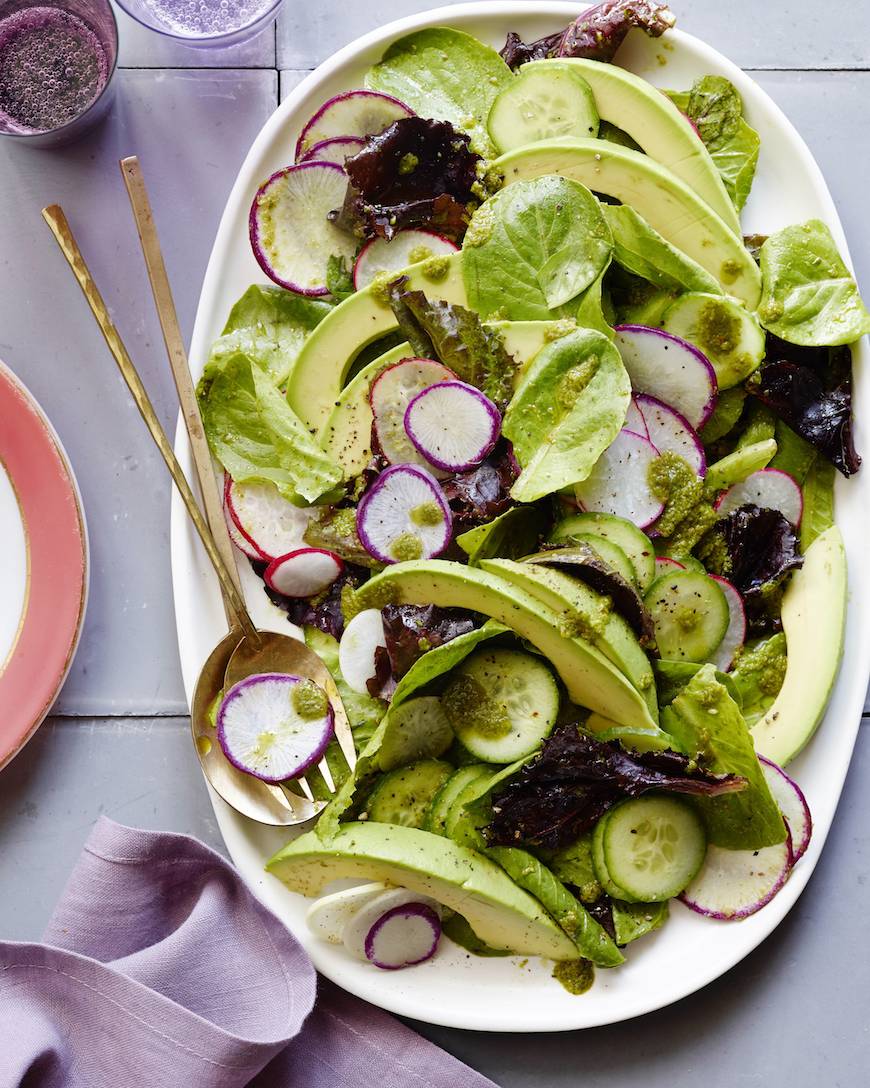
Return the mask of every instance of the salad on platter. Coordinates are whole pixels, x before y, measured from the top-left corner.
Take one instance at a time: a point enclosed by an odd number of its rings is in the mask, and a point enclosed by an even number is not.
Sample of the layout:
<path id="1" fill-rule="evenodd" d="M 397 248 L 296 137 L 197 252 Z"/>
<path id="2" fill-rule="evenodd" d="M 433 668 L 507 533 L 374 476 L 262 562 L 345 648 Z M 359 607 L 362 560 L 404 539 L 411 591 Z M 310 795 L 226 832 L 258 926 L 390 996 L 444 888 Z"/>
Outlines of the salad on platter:
<path id="1" fill-rule="evenodd" d="M 424 28 L 394 42 L 358 87 L 328 99 L 299 132 L 293 162 L 263 181 L 250 208 L 250 244 L 265 277 L 235 303 L 197 386 L 204 427 L 225 476 L 225 510 L 232 539 L 263 583 L 263 590 L 329 667 L 342 698 L 360 755 L 350 771 L 333 739 L 330 700 L 313 682 L 272 673 L 248 678 L 224 693 L 213 711 L 218 742 L 235 767 L 273 783 L 298 779 L 327 804 L 315 825 L 272 857 L 267 869 L 294 891 L 313 898 L 307 920 L 314 934 L 381 970 L 434 961 L 443 940 L 479 956 L 543 957 L 572 994 L 589 989 L 595 967 L 618 968 L 632 943 L 664 924 L 672 908 L 731 923 L 761 910 L 782 888 L 809 845 L 813 820 L 801 789 L 783 769 L 814 735 L 836 679 L 843 645 L 847 587 L 845 549 L 834 519 L 834 479 L 860 469 L 852 437 L 850 345 L 870 330 L 870 317 L 826 223 L 811 219 L 764 236 L 743 237 L 739 215 L 749 195 L 761 145 L 734 85 L 716 74 L 664 93 L 614 61 L 632 27 L 658 38 L 675 20 L 656 0 L 606 0 L 563 29 L 531 43 L 510 32 L 501 52 L 451 27 Z"/>

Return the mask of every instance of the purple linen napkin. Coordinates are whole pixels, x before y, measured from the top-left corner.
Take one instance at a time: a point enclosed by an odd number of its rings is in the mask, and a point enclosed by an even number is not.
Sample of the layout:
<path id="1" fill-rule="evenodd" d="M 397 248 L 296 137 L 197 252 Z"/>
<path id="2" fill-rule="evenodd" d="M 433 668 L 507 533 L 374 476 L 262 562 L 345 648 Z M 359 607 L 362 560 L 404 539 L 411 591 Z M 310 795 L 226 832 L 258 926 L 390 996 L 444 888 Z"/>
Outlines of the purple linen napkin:
<path id="1" fill-rule="evenodd" d="M 0 942 L 0 1087 L 5 1088 L 458 1088 L 495 1088 L 490 1082 L 386 1014 L 317 977 L 303 949 L 282 924 L 252 896 L 230 865 L 207 847 L 188 836 L 132 830 L 102 817 L 94 827 L 41 943 Z"/>

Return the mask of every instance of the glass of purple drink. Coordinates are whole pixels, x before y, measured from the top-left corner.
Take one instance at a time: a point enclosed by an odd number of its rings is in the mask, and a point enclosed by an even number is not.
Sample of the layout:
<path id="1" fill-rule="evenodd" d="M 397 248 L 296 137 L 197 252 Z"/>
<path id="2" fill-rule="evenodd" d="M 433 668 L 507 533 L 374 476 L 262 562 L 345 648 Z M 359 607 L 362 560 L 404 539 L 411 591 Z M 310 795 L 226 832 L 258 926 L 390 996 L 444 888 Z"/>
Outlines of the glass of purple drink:
<path id="1" fill-rule="evenodd" d="M 111 103 L 111 84 L 117 61 L 118 43 L 117 25 L 109 0 L 0 0 L 0 136 L 8 136 L 34 147 L 54 147 L 77 138 L 104 117 Z"/>
<path id="2" fill-rule="evenodd" d="M 283 0 L 117 0 L 123 9 L 146 27 L 195 47 L 223 47 L 240 43 L 253 37 L 274 21 Z"/>

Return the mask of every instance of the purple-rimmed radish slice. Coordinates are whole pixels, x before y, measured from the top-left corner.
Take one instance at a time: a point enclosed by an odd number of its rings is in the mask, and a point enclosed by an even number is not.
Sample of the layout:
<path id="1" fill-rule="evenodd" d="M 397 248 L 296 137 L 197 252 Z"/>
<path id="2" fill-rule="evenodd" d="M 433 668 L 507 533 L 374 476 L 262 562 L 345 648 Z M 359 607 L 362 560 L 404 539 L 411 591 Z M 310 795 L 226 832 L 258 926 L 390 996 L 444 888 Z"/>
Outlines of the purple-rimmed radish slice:
<path id="1" fill-rule="evenodd" d="M 744 480 L 734 485 L 722 494 L 715 505 L 717 511 L 722 518 L 745 504 L 753 504 L 759 507 L 777 510 L 790 522 L 796 526 L 800 524 L 803 510 L 803 499 L 800 486 L 790 474 L 776 468 L 763 468 L 752 473 Z"/>
<path id="2" fill-rule="evenodd" d="M 258 561 L 262 561 L 267 558 L 259 549 L 241 530 L 233 519 L 228 499 L 228 491 L 232 483 L 231 477 L 225 473 L 224 482 L 224 492 L 223 511 L 228 533 L 232 542 L 246 557 Z"/>
<path id="3" fill-rule="evenodd" d="M 461 381 L 447 381 L 431 385 L 416 395 L 408 405 L 404 418 L 404 428 L 413 445 L 429 465 L 447 472 L 465 471 L 479 464 L 495 446 L 499 436 L 501 425 L 501 416 L 496 405 L 477 388 Z"/>
<path id="4" fill-rule="evenodd" d="M 387 648 L 381 610 L 372 608 L 361 611 L 347 623 L 339 643 L 339 665 L 343 678 L 351 689 L 360 694 L 368 694 L 367 682 L 376 676 L 376 656 L 378 648 Z"/>
<path id="5" fill-rule="evenodd" d="M 787 880 L 792 864 L 791 834 L 784 843 L 757 850 L 731 850 L 709 845 L 703 865 L 699 873 L 679 897 L 685 905 L 697 913 L 719 920 L 736 920 L 750 916 L 770 902 Z"/>
<path id="6" fill-rule="evenodd" d="M 393 466 L 382 472 L 358 505 L 356 523 L 360 539 L 366 549 L 374 558 L 386 563 L 433 558 L 441 554 L 449 545 L 452 535 L 452 515 L 445 496 L 436 479 L 424 468 L 408 464 Z"/>
<path id="7" fill-rule="evenodd" d="M 396 120 L 414 115 L 414 111 L 399 100 L 389 95 L 369 90 L 356 90 L 341 93 L 327 100 L 306 123 L 297 141 L 295 157 L 297 162 L 304 158 L 313 146 L 326 140 L 341 137 L 363 137 L 380 133 Z"/>
<path id="8" fill-rule="evenodd" d="M 639 528 L 645 529 L 656 521 L 664 511 L 664 505 L 652 492 L 649 482 L 649 468 L 660 454 L 650 441 L 631 431 L 622 430 L 600 457 L 591 474 L 585 481 L 575 486 L 576 498 L 584 510 L 611 514 L 629 520 Z"/>
<path id="9" fill-rule="evenodd" d="M 792 866 L 798 861 L 806 851 L 811 839 L 813 827 L 811 813 L 805 796 L 795 781 L 780 767 L 762 755 L 758 755 L 766 781 L 791 833 L 792 851 Z"/>
<path id="10" fill-rule="evenodd" d="M 745 642 L 747 627 L 746 613 L 742 596 L 732 583 L 717 575 L 710 575 L 723 591 L 729 610 L 729 623 L 721 642 L 710 659 L 721 672 L 728 672 L 733 664 L 736 652 Z"/>
<path id="11" fill-rule="evenodd" d="M 367 960 L 384 969 L 394 969 L 421 962 L 433 955 L 441 935 L 440 910 L 436 901 L 404 888 L 397 887 L 385 891 L 372 899 L 355 912 L 343 928 L 343 942 L 347 951 L 357 959 Z M 416 920 L 422 916 L 426 926 L 421 926 Z"/>
<path id="12" fill-rule="evenodd" d="M 712 412 L 716 401 L 717 383 L 714 369 L 705 356 L 691 344 L 660 329 L 638 325 L 623 325 L 615 328 L 616 342 L 635 392 L 649 394 L 678 411 L 694 430 L 699 430 Z"/>
<path id="13" fill-rule="evenodd" d="M 407 405 L 423 390 L 437 383 L 456 380 L 455 373 L 435 360 L 420 358 L 408 358 L 388 367 L 380 373 L 373 383 L 370 392 L 370 399 L 376 435 L 383 454 L 391 464 L 420 464 L 426 467 L 428 463 L 417 450 L 408 436 L 404 423 Z M 436 475 L 441 470 L 434 470 Z"/>
<path id="14" fill-rule="evenodd" d="M 655 571 L 655 578 L 675 573 L 678 570 L 686 570 L 685 565 L 672 558 L 664 556 L 656 556 L 654 561 Z"/>
<path id="15" fill-rule="evenodd" d="M 643 414 L 638 405 L 634 396 L 632 396 L 627 412 L 625 421 L 623 425 L 624 429 L 629 430 L 642 436 L 648 438 L 650 437 Z"/>
<path id="16" fill-rule="evenodd" d="M 397 273 L 409 266 L 436 256 L 446 256 L 457 251 L 459 247 L 447 238 L 431 231 L 418 229 L 406 229 L 396 232 L 392 239 L 374 238 L 363 246 L 354 264 L 353 277 L 356 290 L 360 290 L 384 273 Z"/>
<path id="17" fill-rule="evenodd" d="M 325 162 L 304 162 L 276 172 L 259 189 L 252 203 L 249 216 L 249 236 L 254 256 L 267 276 L 280 286 L 306 296 L 320 296 L 328 293 L 326 282 L 328 260 L 332 255 L 352 260 L 356 247 L 356 238 L 337 227 L 328 218 L 328 213 L 343 205 L 348 181 L 342 166 Z"/>
<path id="18" fill-rule="evenodd" d="M 313 145 L 299 161 L 304 162 L 313 161 L 333 163 L 342 166 L 347 158 L 361 150 L 365 142 L 361 137 L 341 136 L 323 140 Z"/>
<path id="19" fill-rule="evenodd" d="M 309 598 L 324 591 L 335 582 L 344 569 L 344 562 L 334 553 L 325 549 L 306 547 L 291 552 L 272 561 L 264 572 L 264 580 L 271 589 L 289 598 Z"/>
<path id="20" fill-rule="evenodd" d="M 266 482 L 238 483 L 227 478 L 225 493 L 226 508 L 239 532 L 251 548 L 259 554 L 252 557 L 271 561 L 280 556 L 288 554 L 303 545 L 303 534 L 308 522 L 307 513 L 284 498 L 273 484 Z"/>
<path id="21" fill-rule="evenodd" d="M 645 423 L 646 435 L 660 453 L 671 452 L 683 458 L 692 468 L 698 476 L 704 476 L 706 472 L 706 457 L 703 445 L 696 432 L 682 415 L 667 404 L 648 394 L 640 394 L 634 399 Z"/>
<path id="22" fill-rule="evenodd" d="M 219 742 L 228 760 L 241 771 L 268 782 L 279 782 L 302 774 L 321 758 L 333 735 L 333 712 L 325 692 L 310 679 L 276 673 L 250 675 L 232 686 L 222 700 L 217 717 L 217 734 Z"/>

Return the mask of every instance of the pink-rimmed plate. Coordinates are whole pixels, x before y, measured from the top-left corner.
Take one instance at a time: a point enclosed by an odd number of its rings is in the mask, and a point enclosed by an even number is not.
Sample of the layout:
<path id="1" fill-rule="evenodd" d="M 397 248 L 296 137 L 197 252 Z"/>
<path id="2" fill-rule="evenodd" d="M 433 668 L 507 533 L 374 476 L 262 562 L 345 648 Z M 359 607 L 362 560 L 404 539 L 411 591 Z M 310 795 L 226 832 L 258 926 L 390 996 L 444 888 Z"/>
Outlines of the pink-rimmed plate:
<path id="1" fill-rule="evenodd" d="M 24 386 L 4 364 L 0 363 L 0 768 L 10 761 L 31 737 L 54 702 L 71 665 L 84 618 L 88 583 L 88 550 L 86 528 L 80 496 L 67 456 L 50 422 Z"/>

